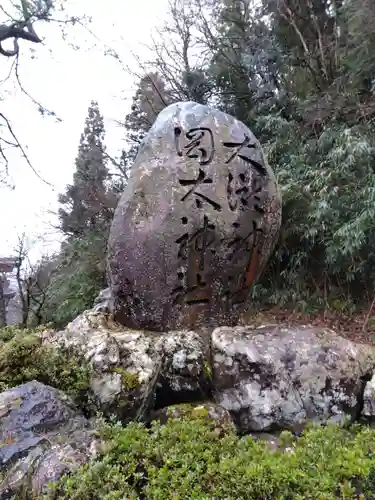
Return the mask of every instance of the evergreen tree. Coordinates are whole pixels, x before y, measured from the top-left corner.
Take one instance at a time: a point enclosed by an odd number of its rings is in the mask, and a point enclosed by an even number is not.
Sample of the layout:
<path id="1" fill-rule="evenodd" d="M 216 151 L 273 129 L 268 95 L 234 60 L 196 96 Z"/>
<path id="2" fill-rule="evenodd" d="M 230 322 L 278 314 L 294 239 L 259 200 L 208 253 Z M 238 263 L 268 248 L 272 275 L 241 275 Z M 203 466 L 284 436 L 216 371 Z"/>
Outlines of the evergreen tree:
<path id="1" fill-rule="evenodd" d="M 151 127 L 158 115 L 171 101 L 162 78 L 157 73 L 148 72 L 139 80 L 137 88 L 132 101 L 131 111 L 126 115 L 124 125 L 128 147 L 123 156 L 123 161 L 127 162 L 129 169 L 137 153 L 139 147 L 145 135 Z"/>
<path id="2" fill-rule="evenodd" d="M 98 103 L 93 101 L 90 106 L 79 145 L 72 185 L 68 185 L 65 193 L 59 196 L 59 201 L 63 206 L 59 209 L 60 226 L 63 233 L 67 236 L 55 261 L 49 280 L 42 307 L 38 310 L 39 317 L 38 321 L 51 321 L 62 327 L 85 309 L 91 307 L 95 297 L 106 284 L 106 246 L 110 225 L 118 199 L 121 182 L 113 180 L 107 164 L 109 157 L 106 153 L 104 142 L 105 132 L 103 120 L 99 110 Z"/>
<path id="3" fill-rule="evenodd" d="M 254 119 L 260 114 L 264 114 L 285 106 L 285 92 L 283 91 L 281 77 L 282 54 L 268 23 L 264 20 L 262 8 L 254 6 L 253 0 L 216 0 L 212 24 L 216 32 L 205 23 L 202 28 L 207 39 L 211 40 L 209 44 L 212 54 L 209 72 L 215 83 L 215 87 L 220 106 L 227 112 L 234 115 L 246 123 L 254 123 Z"/>
<path id="4" fill-rule="evenodd" d="M 76 171 L 73 177 L 73 184 L 67 186 L 66 193 L 59 196 L 59 201 L 63 206 L 59 211 L 62 232 L 67 235 L 82 236 L 91 231 L 100 232 L 106 231 L 113 216 L 116 201 L 111 192 L 108 181 L 110 177 L 107 165 L 107 157 L 105 151 L 104 140 L 105 132 L 103 118 L 100 113 L 98 103 L 93 101 L 89 108 L 83 132 L 81 136 L 76 163 Z"/>

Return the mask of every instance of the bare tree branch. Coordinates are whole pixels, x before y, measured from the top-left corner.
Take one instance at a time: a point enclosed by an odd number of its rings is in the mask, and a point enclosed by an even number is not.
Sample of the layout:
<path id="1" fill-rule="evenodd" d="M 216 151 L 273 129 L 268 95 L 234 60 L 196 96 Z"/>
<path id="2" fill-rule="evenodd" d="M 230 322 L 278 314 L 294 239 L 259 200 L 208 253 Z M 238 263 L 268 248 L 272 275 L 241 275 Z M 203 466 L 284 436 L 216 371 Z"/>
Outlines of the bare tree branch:
<path id="1" fill-rule="evenodd" d="M 6 20 L 0 26 L 0 54 L 9 57 L 14 57 L 12 64 L 7 75 L 0 84 L 4 84 L 14 74 L 18 86 L 22 93 L 27 96 L 38 109 L 39 112 L 44 116 L 54 117 L 58 122 L 62 121 L 53 110 L 48 109 L 32 96 L 26 89 L 22 82 L 20 71 L 20 56 L 18 42 L 21 39 L 35 43 L 41 43 L 41 40 L 34 30 L 34 23 L 37 21 L 54 22 L 61 24 L 73 24 L 80 23 L 81 27 L 85 27 L 80 18 L 73 16 L 65 20 L 57 20 L 52 18 L 52 11 L 56 9 L 58 0 L 39 0 L 35 3 L 28 0 L 13 0 L 13 5 L 16 9 L 16 13 L 8 13 L 0 4 L 0 11 L 6 16 Z M 7 130 L 13 139 L 13 143 L 0 136 L 0 158 L 5 166 L 3 171 L 8 176 L 9 168 L 7 156 L 5 149 L 4 144 L 17 148 L 21 151 L 22 156 L 37 177 L 49 186 L 53 188 L 52 184 L 45 180 L 40 175 L 32 165 L 25 149 L 17 138 L 11 126 L 11 120 L 1 113 L 0 117 L 3 121 Z M 12 50 L 5 50 L 1 44 L 8 39 L 13 41 L 14 46 Z M 4 179 L 1 179 L 0 183 L 4 184 Z M 87 19 L 85 15 L 82 19 Z"/>
<path id="2" fill-rule="evenodd" d="M 0 54 L 7 57 L 17 56 L 19 53 L 18 39 L 23 39 L 35 43 L 41 43 L 41 40 L 36 33 L 31 21 L 32 15 L 29 11 L 27 0 L 20 0 L 23 19 L 19 21 L 13 21 L 9 26 L 5 24 L 0 25 Z M 13 50 L 6 50 L 2 47 L 1 42 L 11 38 L 13 39 Z M 42 12 L 38 15 L 41 16 Z M 44 11 L 42 15 L 45 15 Z"/>
<path id="3" fill-rule="evenodd" d="M 38 107 L 38 111 L 43 115 L 47 114 L 46 115 L 55 117 L 58 122 L 62 122 L 62 119 L 58 117 L 54 111 L 49 110 L 45 107 L 39 102 L 37 101 L 26 91 L 21 82 L 19 74 L 19 56 L 17 55 L 16 59 L 15 70 L 15 74 L 17 82 L 21 91 Z"/>
<path id="4" fill-rule="evenodd" d="M 3 113 L 0 113 L 0 117 L 3 119 L 6 124 L 8 130 L 13 138 L 15 142 L 16 147 L 20 149 L 22 155 L 26 161 L 29 166 L 37 177 L 44 183 L 54 189 L 54 186 L 50 183 L 41 177 L 40 175 L 33 166 L 26 152 L 21 144 L 18 139 L 11 126 L 10 122 Z"/>

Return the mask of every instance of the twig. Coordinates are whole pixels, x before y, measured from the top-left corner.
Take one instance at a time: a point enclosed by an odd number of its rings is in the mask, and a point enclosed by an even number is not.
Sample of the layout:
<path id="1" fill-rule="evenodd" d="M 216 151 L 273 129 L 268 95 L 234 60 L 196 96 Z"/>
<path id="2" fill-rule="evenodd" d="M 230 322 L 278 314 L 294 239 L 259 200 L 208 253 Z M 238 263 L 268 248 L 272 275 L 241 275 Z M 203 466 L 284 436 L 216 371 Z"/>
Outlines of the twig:
<path id="1" fill-rule="evenodd" d="M 17 54 L 15 68 L 15 73 L 17 81 L 18 84 L 21 90 L 38 108 L 41 113 L 44 114 L 55 117 L 58 122 L 62 122 L 62 119 L 57 116 L 55 112 L 49 110 L 42 105 L 26 91 L 21 82 L 19 74 L 19 57 Z"/>
<path id="2" fill-rule="evenodd" d="M 312 19 L 317 32 L 319 50 L 320 52 L 321 63 L 324 76 L 328 82 L 328 74 L 325 61 L 323 45 L 321 32 L 317 18 L 315 14 L 313 6 L 311 0 L 308 0 L 307 3 L 310 11 L 310 15 Z"/>
<path id="3" fill-rule="evenodd" d="M 50 183 L 41 177 L 40 175 L 33 166 L 29 158 L 21 144 L 15 134 L 8 119 L 7 119 L 3 113 L 0 113 L 0 117 L 4 120 L 10 133 L 15 141 L 16 145 L 20 150 L 24 158 L 36 176 L 43 182 L 54 189 L 54 186 Z"/>
<path id="4" fill-rule="evenodd" d="M 9 162 L 5 154 L 3 149 L 0 143 L 0 155 L 3 159 L 5 163 L 5 172 L 7 176 L 9 174 L 9 170 L 8 165 L 9 167 Z M 1 142 L 1 138 L 0 140 Z"/>
<path id="5" fill-rule="evenodd" d="M 372 301 L 370 308 L 368 312 L 365 320 L 362 327 L 362 332 L 364 332 L 366 330 L 367 324 L 369 320 L 372 310 L 375 304 L 375 296 L 374 299 Z"/>
<path id="6" fill-rule="evenodd" d="M 0 80 L 0 84 L 3 84 L 10 78 L 13 68 L 16 64 L 16 59 L 13 59 L 12 63 L 9 70 L 8 74 L 1 82 Z"/>
<path id="7" fill-rule="evenodd" d="M 149 412 L 153 404 L 156 387 L 162 368 L 165 356 L 161 355 L 155 366 L 155 370 L 153 375 L 146 387 L 143 396 L 141 404 L 139 408 L 135 417 L 135 422 L 140 422 L 144 420 L 145 414 Z"/>

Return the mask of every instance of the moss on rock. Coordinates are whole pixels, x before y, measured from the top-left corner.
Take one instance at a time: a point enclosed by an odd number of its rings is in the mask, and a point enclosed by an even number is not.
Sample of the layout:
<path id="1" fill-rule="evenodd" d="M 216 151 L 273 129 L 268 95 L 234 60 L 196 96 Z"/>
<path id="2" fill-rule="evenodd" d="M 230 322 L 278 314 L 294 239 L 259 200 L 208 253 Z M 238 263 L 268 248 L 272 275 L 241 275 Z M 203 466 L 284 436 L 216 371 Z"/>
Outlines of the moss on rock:
<path id="1" fill-rule="evenodd" d="M 152 419 L 165 424 L 170 418 L 188 419 L 195 421 L 203 421 L 211 422 L 219 432 L 234 431 L 235 427 L 230 415 L 224 408 L 212 402 L 207 401 L 202 403 L 186 403 L 173 405 L 153 412 Z"/>
<path id="2" fill-rule="evenodd" d="M 138 375 L 136 373 L 128 371 L 122 367 L 115 367 L 112 371 L 121 375 L 121 378 L 123 389 L 128 392 L 132 391 L 140 387 L 140 383 Z"/>
<path id="3" fill-rule="evenodd" d="M 91 369 L 81 356 L 69 349 L 56 348 L 42 344 L 41 329 L 20 329 L 8 327 L 0 330 L 0 391 L 8 389 L 29 381 L 36 380 L 45 384 L 61 390 L 73 398 L 76 403 L 84 407 L 88 404 L 90 391 Z"/>

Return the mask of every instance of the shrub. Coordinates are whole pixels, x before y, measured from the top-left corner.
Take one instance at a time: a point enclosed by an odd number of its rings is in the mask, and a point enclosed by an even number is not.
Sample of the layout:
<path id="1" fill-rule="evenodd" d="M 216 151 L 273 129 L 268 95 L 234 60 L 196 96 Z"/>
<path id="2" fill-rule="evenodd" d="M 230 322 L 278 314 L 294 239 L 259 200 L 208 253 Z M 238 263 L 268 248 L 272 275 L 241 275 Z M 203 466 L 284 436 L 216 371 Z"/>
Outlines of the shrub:
<path id="1" fill-rule="evenodd" d="M 32 380 L 36 380 L 61 390 L 73 398 L 76 403 L 84 406 L 87 402 L 90 382 L 91 371 L 88 365 L 78 355 L 66 350 L 56 349 L 42 345 L 38 329 L 19 329 L 12 327 L 0 328 L 0 392 L 7 389 Z"/>
<path id="2" fill-rule="evenodd" d="M 374 126 L 350 126 L 332 123 L 316 134 L 306 134 L 298 122 L 275 116 L 263 116 L 258 119 L 258 126 L 262 133 L 261 141 L 267 153 L 269 161 L 275 171 L 282 194 L 282 224 L 279 241 L 261 280 L 253 289 L 252 300 L 279 305 L 289 304 L 303 308 L 308 304 L 318 307 L 325 307 L 338 299 L 352 309 L 354 303 L 360 306 L 368 302 L 373 295 L 375 283 L 374 223 L 375 179 L 374 171 L 375 159 L 373 143 Z"/>
<path id="3" fill-rule="evenodd" d="M 47 499 L 107 500 L 144 498 L 156 500 L 161 499 L 233 499 L 244 498 L 260 500 L 293 499 L 308 499 L 361 498 L 360 494 L 368 494 L 373 486 L 375 460 L 372 456 L 375 446 L 375 431 L 365 427 L 356 426 L 350 430 L 345 430 L 333 425 L 322 428 L 310 428 L 284 451 L 270 452 L 266 444 L 247 437 L 238 438 L 230 429 L 224 434 L 217 431 L 214 424 L 202 419 L 177 418 L 169 420 L 165 426 L 154 422 L 149 429 L 140 424 L 133 423 L 124 428 L 106 425 L 102 431 L 107 447 L 101 458 L 92 463 L 85 465 L 50 488 Z"/>
<path id="4" fill-rule="evenodd" d="M 106 286 L 105 269 L 106 235 L 93 233 L 82 238 L 78 238 L 65 244 L 56 262 L 56 266 L 50 277 L 50 281 L 46 290 L 46 299 L 41 312 L 43 323 L 51 323 L 58 328 L 63 328 L 83 311 L 90 308 L 99 292 Z"/>

